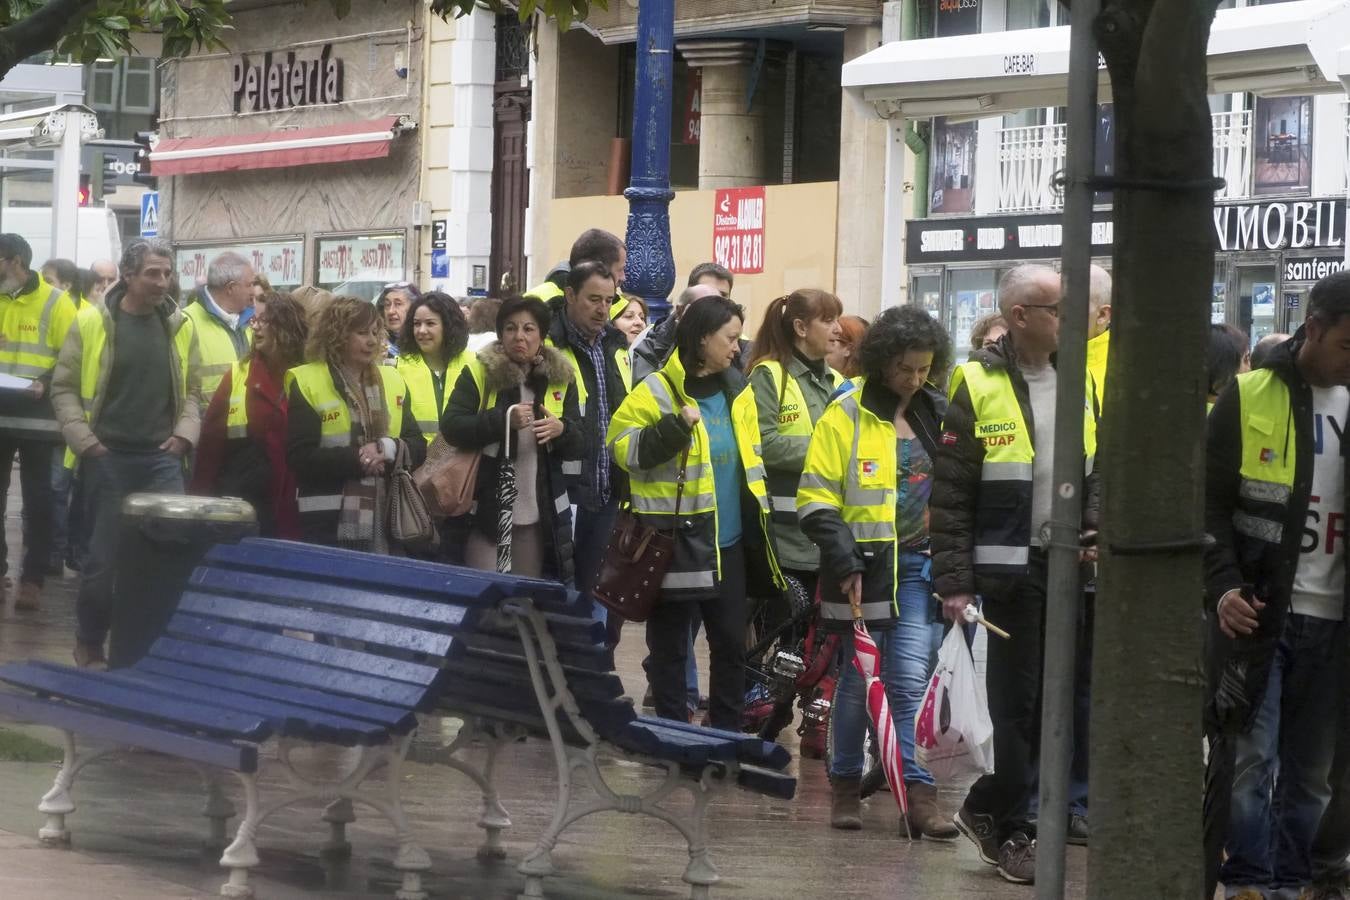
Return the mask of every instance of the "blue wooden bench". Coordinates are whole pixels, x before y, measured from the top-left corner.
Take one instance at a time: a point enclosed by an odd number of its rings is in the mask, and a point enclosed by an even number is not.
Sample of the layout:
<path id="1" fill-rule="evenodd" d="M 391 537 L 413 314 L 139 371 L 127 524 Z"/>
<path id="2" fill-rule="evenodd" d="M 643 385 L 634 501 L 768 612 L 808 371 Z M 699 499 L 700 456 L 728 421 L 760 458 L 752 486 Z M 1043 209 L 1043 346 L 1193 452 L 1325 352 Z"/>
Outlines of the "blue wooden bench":
<path id="1" fill-rule="evenodd" d="M 0 666 L 0 716 L 61 729 L 65 744 L 64 760 L 54 785 L 38 806 L 47 819 L 39 835 L 45 843 L 69 842 L 65 818 L 76 809 L 70 790 L 84 765 L 127 746 L 172 756 L 197 766 L 207 784 L 212 844 L 224 845 L 226 821 L 236 813 L 219 784 L 223 772 L 234 773 L 242 785 L 245 814 L 220 863 L 231 872 L 223 896 L 250 897 L 249 872 L 259 861 L 254 841 L 259 824 L 277 808 L 306 799 L 330 802 L 325 817 L 332 831 L 326 850 L 343 850 L 353 800 L 373 807 L 392 822 L 399 846 L 393 866 L 402 874 L 402 900 L 425 897 L 420 878 L 431 862 L 410 832 L 399 795 L 400 771 L 420 712 L 429 710 L 452 672 L 445 662 L 461 657 L 461 643 L 504 601 L 503 585 L 468 571 L 425 565 L 380 565 L 375 557 L 278 542 L 252 541 L 215 547 L 194 574 L 166 631 L 143 660 L 128 668 L 101 673 L 38 661 Z M 351 768 L 327 779 L 297 769 L 291 754 L 304 744 L 359 748 Z M 270 742 L 287 777 L 265 800 L 260 797 L 259 770 Z M 366 777 L 382 766 L 389 768 L 378 794 L 361 788 Z M 97 742 L 92 749 L 77 746 L 76 737 Z"/>
<path id="2" fill-rule="evenodd" d="M 614 811 L 653 816 L 677 828 L 688 843 L 689 861 L 683 876 L 694 898 L 706 897 L 720 878 L 710 859 L 706 825 L 710 798 L 733 786 L 786 801 L 795 795 L 796 778 L 784 772 L 792 757 L 784 747 L 743 733 L 722 731 L 637 715 L 614 668 L 613 652 L 603 646 L 604 631 L 579 604 L 576 595 L 558 583 L 321 548 L 309 548 L 308 557 L 346 566 L 354 557 L 364 559 L 361 568 L 392 584 L 449 573 L 490 583 L 496 588 L 491 608 L 478 617 L 473 629 L 461 632 L 442 660 L 446 676 L 437 684 L 435 710 L 465 723 L 441 760 L 472 777 L 482 792 L 483 813 L 477 824 L 487 832 L 479 856 L 504 857 L 500 835 L 511 823 L 496 790 L 500 749 L 523 736 L 550 742 L 559 780 L 552 822 L 518 868 L 526 879 L 523 897 L 543 897 L 543 878 L 553 872 L 551 852 L 564 830 L 580 819 L 595 812 Z M 632 761 L 660 768 L 666 775 L 657 786 L 640 794 L 620 793 L 605 781 L 598 764 L 602 758 Z M 287 567 L 294 544 L 250 538 L 234 549 L 218 548 L 212 555 L 238 554 L 255 566 Z M 573 774 L 580 771 L 598 797 L 574 805 Z M 683 790 L 692 796 L 692 809 L 686 813 L 666 802 Z M 478 744 L 487 748 L 486 761 L 480 765 L 459 754 Z"/>
<path id="3" fill-rule="evenodd" d="M 565 599 L 558 584 L 489 574 L 502 585 L 500 609 L 516 632 L 510 639 L 500 634 L 498 620 L 492 629 L 479 628 L 451 649 L 446 665 L 455 674 L 440 686 L 439 708 L 515 729 L 551 742 L 557 772 L 558 792 L 552 822 L 517 869 L 526 877 L 523 897 L 543 897 L 543 879 L 554 871 L 551 852 L 564 831 L 579 819 L 597 812 L 612 811 L 652 816 L 673 825 L 687 841 L 689 861 L 683 875 L 693 898 L 705 898 L 720 879 L 710 857 L 707 830 L 708 804 L 713 795 L 732 786 L 788 801 L 795 795 L 796 779 L 785 772 L 792 756 L 783 746 L 748 735 L 637 715 L 614 668 L 613 652 L 603 646 L 604 633 L 578 605 L 574 595 Z M 655 787 L 635 795 L 608 785 L 598 764 L 603 757 L 659 767 L 666 775 Z M 595 792 L 595 798 L 575 803 L 572 788 L 574 773 L 580 773 Z M 686 813 L 666 802 L 682 790 L 692 796 L 692 809 Z"/>

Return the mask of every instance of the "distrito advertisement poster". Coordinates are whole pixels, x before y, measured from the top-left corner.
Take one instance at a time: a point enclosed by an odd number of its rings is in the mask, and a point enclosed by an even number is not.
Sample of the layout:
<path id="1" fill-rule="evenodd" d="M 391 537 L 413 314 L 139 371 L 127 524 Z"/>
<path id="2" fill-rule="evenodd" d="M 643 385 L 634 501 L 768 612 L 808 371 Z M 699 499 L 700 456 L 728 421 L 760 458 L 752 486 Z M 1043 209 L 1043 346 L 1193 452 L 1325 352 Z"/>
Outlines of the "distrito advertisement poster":
<path id="1" fill-rule="evenodd" d="M 764 254 L 765 188 L 759 187 L 720 189 L 716 191 L 714 210 L 713 237 L 713 259 L 735 274 L 754 274 L 763 272 Z"/>

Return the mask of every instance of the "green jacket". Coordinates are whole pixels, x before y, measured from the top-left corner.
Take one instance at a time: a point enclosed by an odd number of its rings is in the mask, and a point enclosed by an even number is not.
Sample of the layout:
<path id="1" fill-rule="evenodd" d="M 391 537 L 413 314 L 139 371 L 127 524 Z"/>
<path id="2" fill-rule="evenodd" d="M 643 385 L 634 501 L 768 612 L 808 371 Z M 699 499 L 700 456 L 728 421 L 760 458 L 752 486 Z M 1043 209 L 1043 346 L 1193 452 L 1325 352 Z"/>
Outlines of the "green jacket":
<path id="1" fill-rule="evenodd" d="M 780 433 L 780 415 L 795 416 L 802 414 L 800 410 L 785 411 L 779 407 L 794 405 L 777 376 L 778 366 L 761 362 L 752 370 L 749 381 L 755 397 L 762 447 L 762 456 L 771 495 L 783 501 L 774 505 L 774 514 L 771 519 L 771 531 L 781 567 L 786 570 L 814 572 L 820 567 L 819 549 L 801 530 L 796 521 L 795 499 L 810 440 L 809 427 L 801 434 Z M 823 413 L 841 378 L 827 367 L 823 379 L 795 356 L 787 363 L 787 373 L 795 383 L 805 404 L 809 425 L 813 427 Z"/>

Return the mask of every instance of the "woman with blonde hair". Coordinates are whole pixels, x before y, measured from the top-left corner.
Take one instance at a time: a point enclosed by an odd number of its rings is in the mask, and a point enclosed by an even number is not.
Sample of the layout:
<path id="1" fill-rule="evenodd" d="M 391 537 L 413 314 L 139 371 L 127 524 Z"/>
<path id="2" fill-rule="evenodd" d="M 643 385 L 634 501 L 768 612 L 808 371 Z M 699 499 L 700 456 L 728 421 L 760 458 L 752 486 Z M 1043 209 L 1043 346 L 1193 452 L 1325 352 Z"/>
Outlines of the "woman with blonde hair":
<path id="1" fill-rule="evenodd" d="M 409 466 L 416 467 L 425 459 L 426 444 L 411 410 L 410 395 L 402 377 L 394 367 L 382 365 L 386 324 L 373 304 L 353 297 L 336 297 L 319 311 L 313 323 L 307 349 L 308 363 L 290 370 L 285 378 L 288 402 L 287 461 L 297 477 L 301 534 L 309 542 L 386 553 L 391 549 L 386 532 L 389 507 L 389 484 L 393 465 L 400 451 L 405 451 Z"/>

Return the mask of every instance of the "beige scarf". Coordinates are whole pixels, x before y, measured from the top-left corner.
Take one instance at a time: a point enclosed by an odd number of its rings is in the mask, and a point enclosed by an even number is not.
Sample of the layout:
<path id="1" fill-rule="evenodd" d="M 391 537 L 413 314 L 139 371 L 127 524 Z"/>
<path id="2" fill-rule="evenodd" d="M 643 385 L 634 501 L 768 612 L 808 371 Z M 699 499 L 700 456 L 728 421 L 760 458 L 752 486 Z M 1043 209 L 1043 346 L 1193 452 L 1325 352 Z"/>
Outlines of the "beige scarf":
<path id="1" fill-rule="evenodd" d="M 339 545 L 347 548 L 385 554 L 389 552 L 386 528 L 389 502 L 386 477 L 365 476 L 346 480 L 344 485 L 338 523 L 337 538 Z M 388 432 L 389 418 L 383 391 L 383 381 L 376 367 L 372 364 L 363 371 L 359 382 L 354 383 L 344 369 L 334 366 L 339 376 L 339 385 L 358 435 L 358 446 L 377 441 Z"/>

